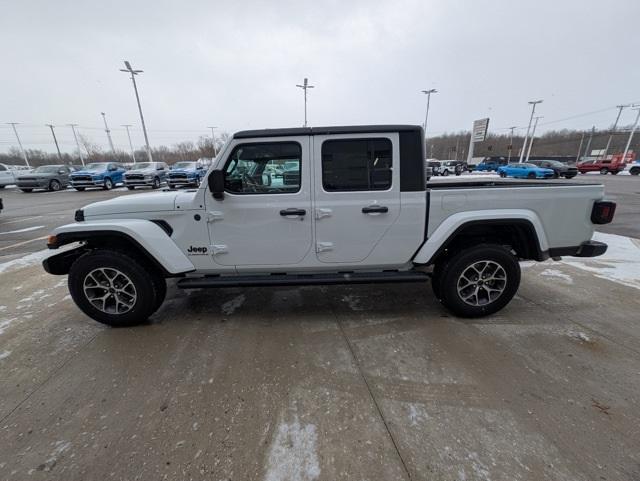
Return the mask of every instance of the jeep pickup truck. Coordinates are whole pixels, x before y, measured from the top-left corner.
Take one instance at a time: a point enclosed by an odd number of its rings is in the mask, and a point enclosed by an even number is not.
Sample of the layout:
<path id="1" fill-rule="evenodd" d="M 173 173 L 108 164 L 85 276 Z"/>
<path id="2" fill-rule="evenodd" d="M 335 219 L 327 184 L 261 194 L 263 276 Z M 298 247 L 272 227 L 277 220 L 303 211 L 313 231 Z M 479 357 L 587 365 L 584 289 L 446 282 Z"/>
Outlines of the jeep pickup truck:
<path id="1" fill-rule="evenodd" d="M 597 256 L 605 252 L 607 245 L 591 240 L 595 225 L 611 222 L 616 204 L 604 200 L 603 185 L 493 179 L 428 183 L 425 179 L 425 140 L 421 126 L 388 125 L 382 126 L 325 127 L 239 131 L 228 141 L 198 189 L 129 195 L 90 204 L 75 212 L 75 223 L 56 228 L 48 240 L 49 249 L 65 248 L 42 262 L 47 273 L 67 276 L 70 293 L 77 306 L 92 319 L 114 326 L 132 325 L 147 320 L 165 300 L 167 278 L 177 278 L 177 288 L 187 289 L 220 287 L 415 282 L 431 281 L 432 289 L 442 304 L 458 316 L 473 317 L 494 313 L 510 302 L 520 284 L 520 260 L 542 260 L 564 256 Z M 287 166 L 287 178 L 272 178 L 266 166 Z"/>

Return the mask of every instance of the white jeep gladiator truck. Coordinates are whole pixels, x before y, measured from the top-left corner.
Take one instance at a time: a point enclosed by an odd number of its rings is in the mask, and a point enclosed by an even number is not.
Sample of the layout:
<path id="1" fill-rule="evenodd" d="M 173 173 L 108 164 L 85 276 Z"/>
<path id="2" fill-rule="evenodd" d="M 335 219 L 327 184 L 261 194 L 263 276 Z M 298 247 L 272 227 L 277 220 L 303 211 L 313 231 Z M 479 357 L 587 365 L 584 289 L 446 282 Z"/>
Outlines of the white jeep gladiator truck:
<path id="1" fill-rule="evenodd" d="M 605 252 L 607 245 L 591 240 L 595 225 L 611 222 L 616 205 L 604 200 L 603 186 L 552 181 L 487 180 L 431 182 L 425 180 L 424 130 L 415 125 L 366 126 L 275 129 L 237 132 L 227 143 L 197 189 L 123 196 L 91 204 L 75 212 L 76 222 L 56 228 L 48 240 L 49 249 L 67 248 L 43 261 L 46 272 L 68 276 L 69 291 L 77 306 L 92 319 L 114 326 L 130 325 L 147 320 L 166 298 L 166 278 L 177 278 L 177 288 L 416 282 L 431 280 L 433 291 L 442 304 L 458 316 L 471 317 L 491 314 L 503 308 L 517 292 L 520 280 L 519 260 L 542 260 L 564 256 L 596 256 Z"/>

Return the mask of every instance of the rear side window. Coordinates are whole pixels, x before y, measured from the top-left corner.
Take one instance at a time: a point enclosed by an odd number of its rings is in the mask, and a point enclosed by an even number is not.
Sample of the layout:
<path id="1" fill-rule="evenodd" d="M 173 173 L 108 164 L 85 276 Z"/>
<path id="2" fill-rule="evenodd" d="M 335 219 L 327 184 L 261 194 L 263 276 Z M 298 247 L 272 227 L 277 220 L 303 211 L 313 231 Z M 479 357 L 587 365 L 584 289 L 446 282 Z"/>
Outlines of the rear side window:
<path id="1" fill-rule="evenodd" d="M 388 190 L 392 183 L 392 142 L 388 139 L 351 139 L 349 140 L 330 140 L 323 142 L 321 151 L 322 161 L 322 175 L 323 187 L 325 191 L 363 191 Z"/>
<path id="2" fill-rule="evenodd" d="M 7 170 L 5 166 L 0 164 L 0 171 L 5 171 Z"/>

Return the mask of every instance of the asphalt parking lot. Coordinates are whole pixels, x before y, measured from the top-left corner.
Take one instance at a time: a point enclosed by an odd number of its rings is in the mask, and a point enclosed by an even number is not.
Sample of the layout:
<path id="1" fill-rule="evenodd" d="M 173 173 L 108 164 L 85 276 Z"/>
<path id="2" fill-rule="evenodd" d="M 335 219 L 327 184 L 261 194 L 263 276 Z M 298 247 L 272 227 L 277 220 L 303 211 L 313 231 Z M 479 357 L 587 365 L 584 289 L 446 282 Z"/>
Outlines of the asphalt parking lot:
<path id="1" fill-rule="evenodd" d="M 75 209 L 91 201 L 130 194 L 127 190 L 22 194 L 14 189 L 0 190 L 5 206 L 0 225 L 0 480 L 168 479 L 255 480 L 640 480 L 640 285 L 606 270 L 626 260 L 594 260 L 584 265 L 564 263 L 523 264 L 523 281 L 518 295 L 505 310 L 488 318 L 469 320 L 452 317 L 433 298 L 428 284 L 203 290 L 180 292 L 170 283 L 168 298 L 149 326 L 113 330 L 87 319 L 69 300 L 65 278 L 46 275 L 40 265 L 45 237 L 54 226 L 71 221 Z M 575 181 L 605 181 L 609 198 L 619 203 L 616 220 L 602 232 L 640 239 L 640 177 L 588 175 Z M 630 239 L 626 245 L 640 249 L 640 241 Z"/>

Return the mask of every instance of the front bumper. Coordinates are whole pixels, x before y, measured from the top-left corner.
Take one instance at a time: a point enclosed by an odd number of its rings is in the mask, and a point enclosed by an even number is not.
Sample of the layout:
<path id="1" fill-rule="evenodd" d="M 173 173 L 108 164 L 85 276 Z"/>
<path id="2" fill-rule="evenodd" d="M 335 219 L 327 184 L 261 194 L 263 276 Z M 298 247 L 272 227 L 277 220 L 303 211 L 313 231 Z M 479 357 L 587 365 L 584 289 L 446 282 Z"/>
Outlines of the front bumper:
<path id="1" fill-rule="evenodd" d="M 48 181 L 20 181 L 16 182 L 15 186 L 21 189 L 28 188 L 34 189 L 39 188 L 48 188 L 49 183 L 50 181 L 46 180 Z"/>
<path id="2" fill-rule="evenodd" d="M 100 186 L 100 187 L 104 185 L 104 179 L 99 179 L 101 180 L 94 180 L 90 181 L 86 180 L 77 181 L 71 180 L 70 184 L 71 182 L 72 187 L 96 187 Z"/>
<path id="3" fill-rule="evenodd" d="M 169 185 L 171 185 L 175 186 L 180 185 L 195 185 L 197 182 L 197 177 L 192 177 L 194 178 L 171 178 L 167 179 L 168 186 Z"/>
<path id="4" fill-rule="evenodd" d="M 152 186 L 154 182 L 154 178 L 146 179 L 126 179 L 125 177 L 124 181 L 124 185 L 127 186 Z"/>
<path id="5" fill-rule="evenodd" d="M 596 257 L 605 253 L 608 247 L 608 245 L 602 242 L 590 240 L 582 243 L 580 246 L 576 246 L 559 248 L 553 248 L 549 250 L 549 256 L 553 258 L 556 257 L 568 256 L 577 257 Z"/>

